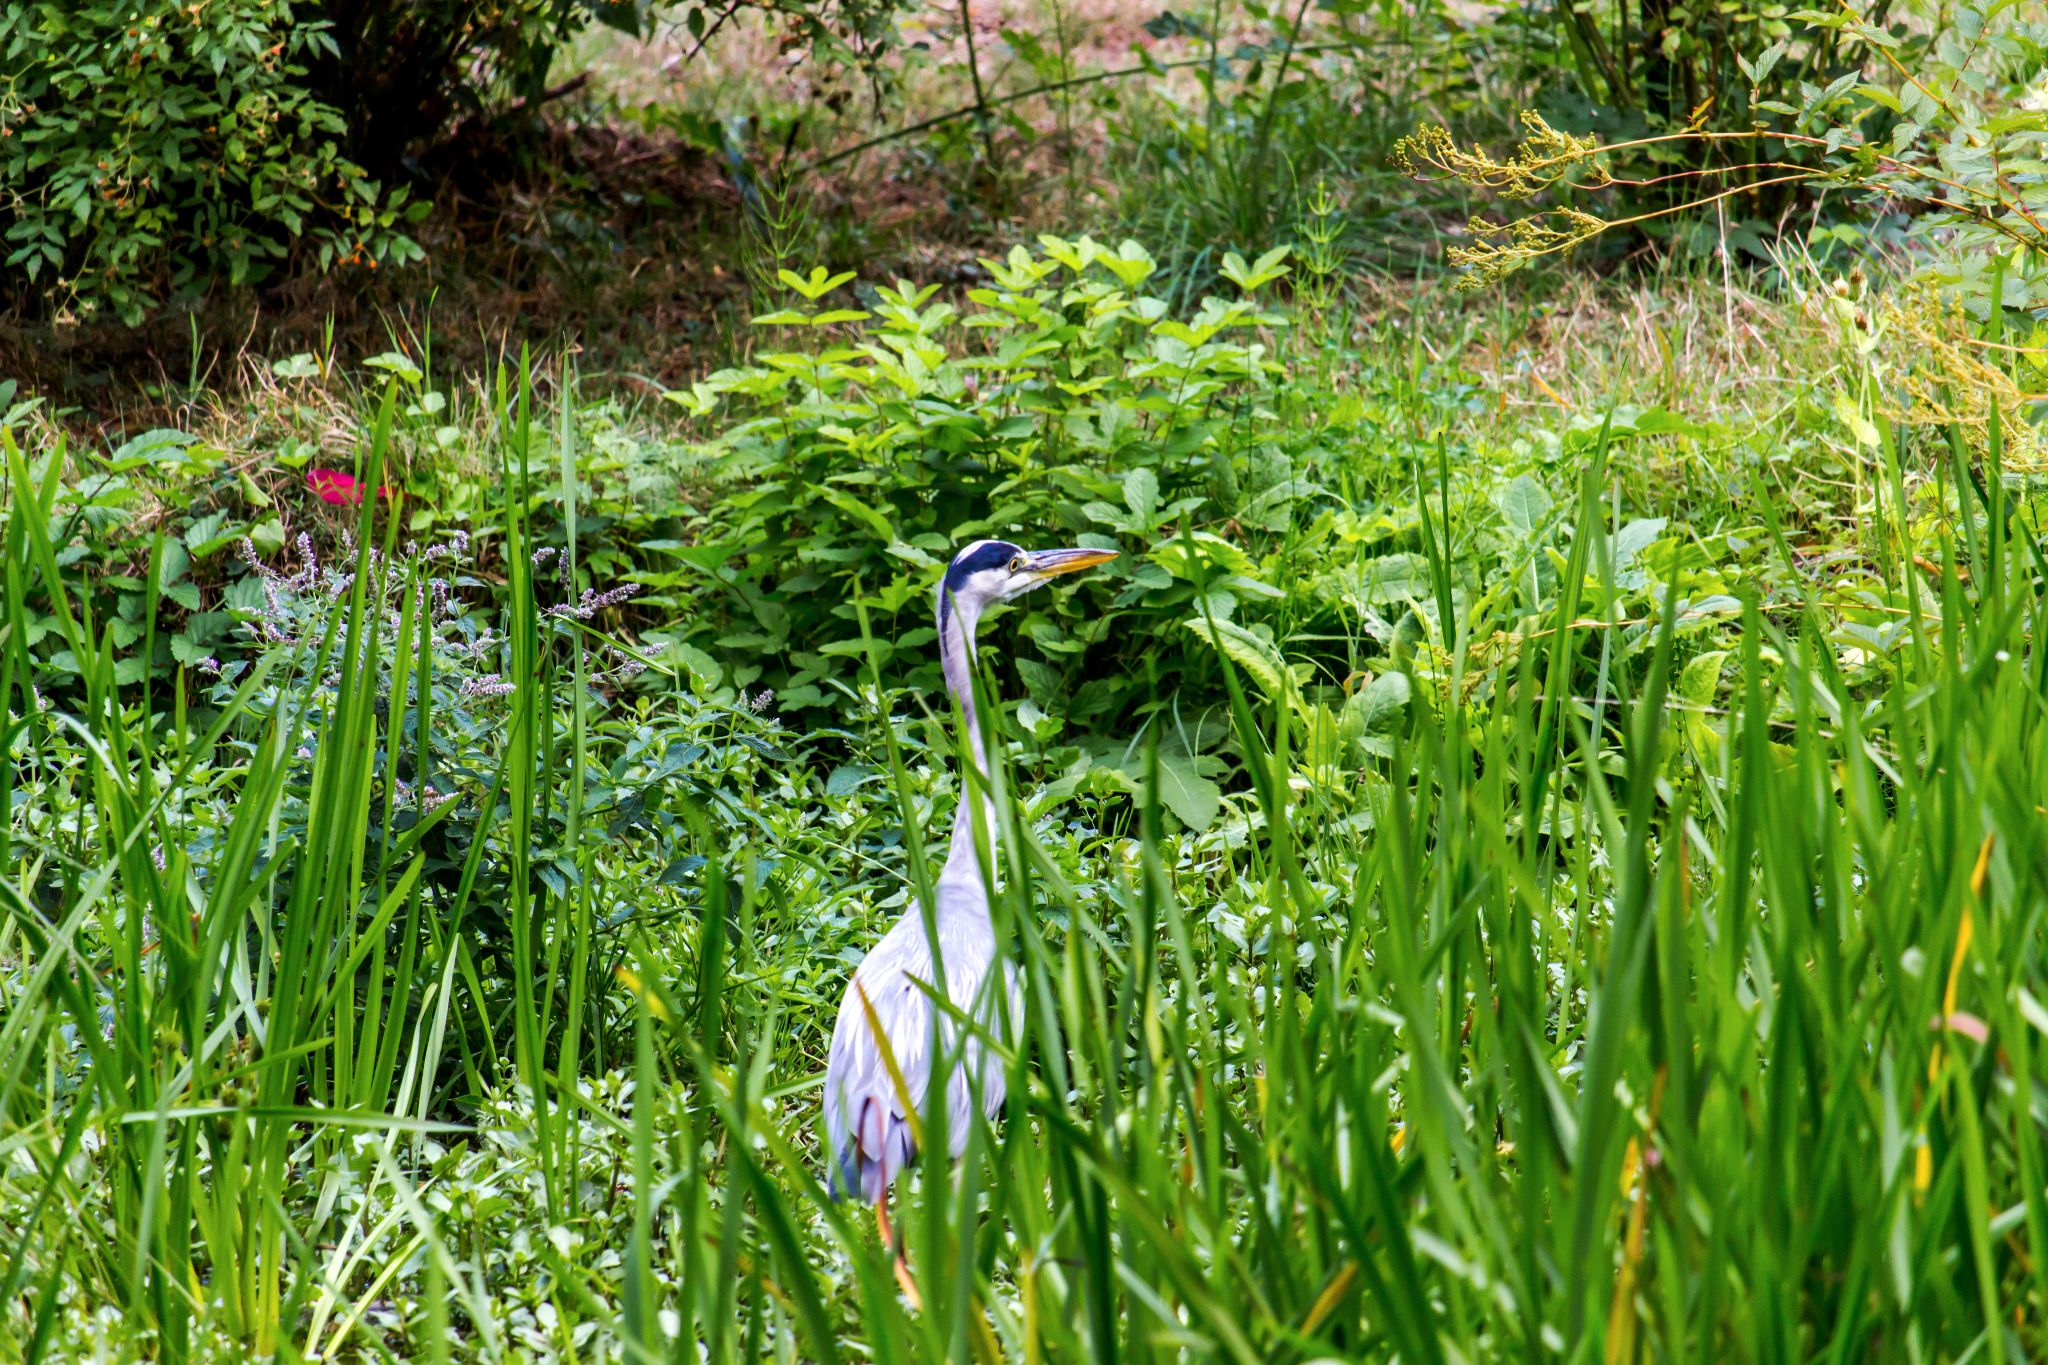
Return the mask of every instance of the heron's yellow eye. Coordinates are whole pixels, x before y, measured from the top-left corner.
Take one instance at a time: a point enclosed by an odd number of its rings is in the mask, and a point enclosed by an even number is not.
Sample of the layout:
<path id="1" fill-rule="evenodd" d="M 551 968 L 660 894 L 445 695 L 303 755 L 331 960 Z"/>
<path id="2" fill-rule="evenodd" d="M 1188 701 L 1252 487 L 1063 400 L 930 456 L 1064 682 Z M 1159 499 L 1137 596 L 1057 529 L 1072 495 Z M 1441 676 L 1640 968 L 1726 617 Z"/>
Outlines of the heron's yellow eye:
<path id="1" fill-rule="evenodd" d="M 1026 566 L 1026 559 L 1022 554 L 1014 556 L 1007 567 L 1009 572 L 1014 573 L 1022 572 Z"/>

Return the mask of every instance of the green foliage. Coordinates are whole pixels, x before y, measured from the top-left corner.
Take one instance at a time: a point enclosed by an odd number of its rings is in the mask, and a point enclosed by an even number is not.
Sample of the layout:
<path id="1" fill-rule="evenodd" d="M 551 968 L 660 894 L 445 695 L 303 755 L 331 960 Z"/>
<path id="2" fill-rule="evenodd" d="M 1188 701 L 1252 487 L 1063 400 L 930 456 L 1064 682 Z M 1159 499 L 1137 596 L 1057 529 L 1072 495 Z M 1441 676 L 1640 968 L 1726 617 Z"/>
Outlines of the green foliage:
<path id="1" fill-rule="evenodd" d="M 2048 193 L 2037 174 L 2048 115 L 2020 86 L 2040 69 L 2048 29 L 2018 17 L 2011 5 L 1972 3 L 1960 7 L 1957 33 L 1894 34 L 1850 10 L 1808 16 L 1806 49 L 1851 52 L 1876 69 L 1868 80 L 1852 68 L 1824 85 L 1801 84 L 1799 106 L 1764 99 L 1750 131 L 1719 133 L 1696 126 L 1618 145 L 1556 129 L 1534 110 L 1523 113 L 1527 136 L 1505 160 L 1460 145 L 1442 128 L 1426 126 L 1402 143 L 1397 155 L 1417 176 L 1453 178 L 1534 209 L 1504 223 L 1472 221 L 1473 243 L 1450 249 L 1463 288 L 1482 287 L 1537 262 L 1646 221 L 1718 212 L 1764 185 L 1853 191 L 1874 204 L 1912 204 L 1919 210 L 1909 232 L 1923 244 L 1911 289 L 1887 303 L 1883 323 L 1917 342 L 1894 414 L 1919 424 L 1966 426 L 1981 444 L 1993 408 L 2029 461 L 2036 445 L 2026 413 L 2047 334 L 2036 315 L 2048 300 Z M 1628 159 L 1646 149 L 1701 144 L 1758 158 L 1724 167 L 1697 192 L 1630 216 L 1602 217 L 1576 206 L 1585 193 L 1624 184 Z M 1858 352 L 1866 354 L 1879 343 L 1875 321 L 1850 307 Z M 1870 235 L 1846 225 L 1814 234 L 1823 251 Z M 1762 79 L 1789 47 L 1783 38 L 1743 68 Z M 1876 428 L 1859 416 L 1854 423 L 1861 444 L 1878 445 Z"/>
<path id="2" fill-rule="evenodd" d="M 1135 93 L 1108 91 L 1102 97 L 1122 169 L 1117 200 L 1119 223 L 1159 252 L 1164 274 L 1152 287 L 1176 306 L 1186 306 L 1215 285 L 1225 251 L 1249 252 L 1284 236 L 1308 211 L 1312 188 L 1320 184 L 1326 225 L 1339 227 L 1354 243 L 1370 236 L 1382 246 L 1401 231 L 1379 204 L 1388 151 L 1419 108 L 1462 123 L 1472 61 L 1465 23 L 1439 0 L 1417 4 L 1267 6 L 1257 3 L 1193 12 L 1167 11 L 1146 25 L 1155 38 L 1186 41 L 1195 92 L 1187 96 L 1166 80 Z M 1350 215 L 1327 212 L 1339 199 L 1353 206 Z M 1155 58 L 1143 70 L 1164 74 Z"/>
<path id="3" fill-rule="evenodd" d="M 216 655 L 233 660 L 242 638 L 230 611 L 244 564 L 235 549 L 245 542 L 267 556 L 283 550 L 287 534 L 275 498 L 221 448 L 174 429 L 154 429 L 133 437 L 87 465 L 73 466 L 79 453 L 62 434 L 55 435 L 28 471 L 36 485 L 75 472 L 75 482 L 60 484 L 64 542 L 53 547 L 53 564 L 68 585 L 65 604 L 37 591 L 24 604 L 18 644 L 36 661 L 41 685 L 68 693 L 87 669 L 62 629 L 64 611 L 88 612 L 102 620 L 123 657 L 115 665 L 114 682 L 129 686 Z M 138 537 L 134 526 L 139 513 L 164 508 L 156 538 Z M 29 418 L 35 404 L 24 404 L 9 416 L 16 422 Z M 244 591 L 238 605 L 252 601 Z"/>
<path id="4" fill-rule="evenodd" d="M 228 1338 L 265 1353 L 361 1313 L 307 1302 L 323 1253 L 288 1234 L 289 1207 L 340 1191 L 332 1176 L 379 1183 L 415 1154 L 357 1147 L 359 1135 L 458 1131 L 446 1097 L 539 1080 L 543 1064 L 577 1070 L 578 1049 L 614 1038 L 604 993 L 622 936 L 705 904 L 695 840 L 754 820 L 763 785 L 782 804 L 796 796 L 770 766 L 788 761 L 768 725 L 726 697 L 684 692 L 616 711 L 617 662 L 591 634 L 604 593 L 548 607 L 528 558 L 519 504 L 502 509 L 513 548 L 509 604 L 479 622 L 461 603 L 467 548 L 458 541 L 403 555 L 370 545 L 371 507 L 361 508 L 350 558 L 322 566 L 306 541 L 291 573 L 255 565 L 256 600 L 239 616 L 258 643 L 252 662 L 223 665 L 204 709 L 145 674 L 139 709 L 125 704 L 117 663 L 148 655 L 164 551 L 154 552 L 139 651 L 66 582 L 56 498 L 63 461 L 27 465 L 9 433 L 0 433 L 7 464 L 0 683 L 9 700 L 0 799 L 10 812 L 0 860 L 33 848 L 37 865 L 2 892 L 6 1055 L 47 1047 L 49 1098 L 80 1117 L 44 1155 L 47 1193 L 7 1213 L 32 1219 L 98 1199 L 122 1236 L 70 1263 L 93 1302 L 112 1305 L 168 1359 L 206 1353 Z M 26 598 L 39 590 L 78 669 L 61 700 L 33 686 L 46 670 L 28 650 Z M 379 478 L 397 401 L 390 385 L 364 463 Z M 32 1267 L 10 1235 L 7 1300 Z M 520 470 L 533 436 L 524 418 L 504 436 Z M 216 1287 L 196 1313 L 181 1291 L 195 1273 Z M 65 739 L 72 707 L 94 727 L 84 749 Z M 10 1131 L 21 1114 L 15 1067 L 0 1112 Z M 611 864 L 636 867 L 627 903 L 597 887 L 622 887 Z M 550 1154 L 539 1167 L 550 1200 L 564 1189 Z M 102 966 L 124 984 L 104 992 Z"/>
<path id="5" fill-rule="evenodd" d="M 1613 6 L 1581 7 L 1543 3 L 1507 5 L 1502 21 L 1513 35 L 1500 54 L 1540 89 L 1539 106 L 1554 121 L 1569 121 L 1606 141 L 1642 138 L 1696 126 L 1703 118 L 1717 128 L 1750 126 L 1775 102 L 1798 98 L 1802 85 L 1826 85 L 1843 67 L 1843 46 L 1826 33 L 1804 29 L 1813 12 L 1794 14 L 1781 7 L 1706 5 L 1680 0 L 1638 0 Z M 1641 158 L 1642 164 L 1675 169 L 1719 162 L 1712 147 L 1658 145 Z M 1913 6 L 1880 0 L 1869 7 L 1873 23 L 1888 24 L 1890 12 Z"/>
<path id="6" fill-rule="evenodd" d="M 762 352 L 751 366 L 718 372 L 669 397 L 699 417 L 724 414 L 705 469 L 735 484 L 706 516 L 694 543 L 649 545 L 682 563 L 647 582 L 687 589 L 707 608 L 689 629 L 691 643 L 739 663 L 745 679 L 769 682 L 785 708 L 826 706 L 870 646 L 860 638 L 860 612 L 883 624 L 880 659 L 926 660 L 935 574 L 957 545 L 983 535 L 1048 536 L 1152 552 L 1112 578 L 1115 602 L 1080 613 L 1035 605 L 1021 630 L 1042 656 L 1019 665 L 1039 706 L 1085 723 L 1152 709 L 1141 670 L 1123 686 L 1096 686 L 1057 701 L 1064 668 L 1084 650 L 1193 618 L 1198 600 L 1228 618 L 1239 602 L 1279 596 L 1247 550 L 1206 530 L 1182 542 L 1184 523 L 1238 517 L 1254 538 L 1269 541 L 1298 514 L 1291 484 L 1302 449 L 1268 387 L 1279 372 L 1256 329 L 1280 323 L 1250 296 L 1286 271 L 1284 249 L 1237 267 L 1243 298 L 1208 300 L 1184 318 L 1144 289 L 1156 263 L 1135 241 L 1113 248 L 1046 236 L 1041 255 L 1020 248 L 986 263 L 991 285 L 969 291 L 964 310 L 907 281 L 873 292 L 864 308 L 832 306 L 851 274 L 781 272 L 796 305 L 755 318 L 756 326 L 816 340 L 809 349 Z M 1176 651 L 1150 656 L 1163 678 L 1203 668 L 1201 659 Z M 936 678 L 927 663 L 912 678 Z"/>
<path id="7" fill-rule="evenodd" d="M 402 189 L 387 190 L 345 155 L 345 121 L 307 87 L 307 70 L 334 50 L 327 27 L 290 0 L 228 0 L 195 6 L 164 0 L 94 0 L 74 5 L 12 0 L 0 9 L 0 219 L 5 221 L 4 269 L 16 292 L 40 299 L 64 316 L 89 317 L 104 309 L 132 323 L 172 294 L 218 279 L 240 285 L 269 277 L 303 237 L 326 265 L 338 260 L 403 261 L 419 255 L 403 229 L 416 212 Z"/>
<path id="8" fill-rule="evenodd" d="M 1985 274 L 1985 253 L 2019 252 L 2011 278 L 2030 280 L 2041 270 L 2043 193 L 2028 177 L 2011 178 L 2001 169 L 2034 165 L 2048 116 L 2026 95 L 2025 84 L 2039 69 L 2048 31 L 1995 0 L 1958 7 L 1956 30 L 1884 28 L 1885 3 L 1868 18 L 1851 8 L 1807 15 L 1797 34 L 1776 19 L 1766 26 L 1773 40 L 1753 57 L 1733 57 L 1753 94 L 1775 73 L 1803 70 L 1788 53 L 1823 62 L 1828 77 L 1793 81 L 1781 96 L 1745 103 L 1749 125 L 1722 131 L 1695 117 L 1625 138 L 1609 137 L 1578 119 L 1581 132 L 1559 131 L 1536 110 L 1523 113 L 1527 136 L 1507 161 L 1460 148 L 1442 129 L 1425 127 L 1396 151 L 1412 172 L 1445 174 L 1517 201 L 1556 198 L 1557 208 L 1504 225 L 1474 224 L 1480 244 L 1452 255 L 1487 281 L 1538 256 L 1570 249 L 1616 227 L 1632 227 L 1714 206 L 1723 214 L 1758 211 L 1762 193 L 1794 187 L 1861 190 L 1880 201 L 1923 208 L 1916 232 L 1940 238 Z M 1583 190 L 1628 193 L 1641 158 L 1688 166 L 1704 154 L 1714 159 L 1712 171 L 1688 170 L 1659 180 L 1665 191 L 1655 202 L 1624 198 L 1622 214 L 1602 219 L 1581 208 Z M 1738 223 L 1737 240 L 1764 255 L 1756 233 Z M 2012 307 L 2032 298 L 2031 286 L 2019 285 Z"/>
<path id="9" fill-rule="evenodd" d="M 1846 18 L 1888 29 L 1902 37 L 1939 30 L 1947 10 L 1919 0 L 1883 0 L 1808 9 L 1697 3 L 1692 0 L 1634 0 L 1601 7 L 1518 0 L 1503 9 L 1495 68 L 1539 118 L 1599 142 L 1610 177 L 1591 180 L 1610 217 L 1626 219 L 1626 229 L 1599 246 L 1617 257 L 1648 239 L 1664 252 L 1703 257 L 1730 245 L 1763 264 L 1787 214 L 1800 211 L 1810 198 L 1799 170 L 1821 170 L 1835 147 L 1806 137 L 1770 135 L 1856 81 L 1861 53 L 1841 29 Z M 1718 192 L 1713 218 L 1670 212 L 1708 192 Z M 1561 208 L 1587 208 L 1586 196 L 1560 191 Z M 1752 161 L 1768 166 L 1772 174 L 1743 176 Z"/>
<path id="10" fill-rule="evenodd" d="M 395 395 L 385 434 L 386 504 L 402 507 L 401 530 L 409 543 L 465 546 L 463 575 L 498 574 L 506 535 L 502 506 L 477 458 L 498 424 L 484 395 L 440 375 L 429 334 L 411 351 L 394 349 L 369 358 L 353 373 L 305 352 L 271 363 L 276 386 L 236 441 L 170 428 L 151 429 L 101 450 L 48 425 L 42 403 L 26 399 L 0 414 L 0 426 L 31 435 L 30 477 L 59 479 L 56 507 L 64 539 L 54 556 L 72 610 L 105 619 L 123 653 L 115 677 L 124 686 L 190 669 L 206 658 L 224 669 L 254 662 L 269 646 L 259 629 L 270 566 L 311 553 L 333 570 L 354 507 L 327 505 L 306 481 L 345 473 L 354 463 L 322 448 L 339 431 L 374 429 L 384 387 Z M 628 410 L 613 396 L 584 396 L 562 375 L 574 419 L 583 547 L 575 583 L 544 575 L 567 604 L 595 585 L 607 590 L 630 579 L 644 560 L 637 543 L 676 530 L 689 507 L 683 445 L 628 426 Z M 23 640 L 42 689 L 70 695 L 84 671 L 61 631 L 57 605 L 33 584 L 26 601 Z M 552 527 L 540 552 L 558 571 L 566 545 L 558 525 L 567 507 L 559 487 L 536 494 L 536 506 Z M 548 450 L 549 433 L 534 436 L 536 450 Z"/>
<path id="11" fill-rule="evenodd" d="M 1662 371 L 1630 316 L 1569 333 L 1577 383 L 1550 367 L 1571 314 L 1517 298 L 1353 297 L 1339 193 L 1308 196 L 1293 249 L 1217 239 L 1206 270 L 1230 298 L 1188 298 L 1146 247 L 1043 236 L 957 296 L 794 259 L 767 224 L 752 264 L 776 286 L 749 360 L 668 395 L 685 433 L 529 367 L 457 377 L 422 336 L 364 361 L 365 394 L 326 356 L 282 359 L 245 442 L 169 431 L 81 446 L 0 385 L 0 1357 L 157 1359 L 1232 1360 L 2032 1359 L 2048 1352 L 2048 1216 L 2041 1117 L 2048 782 L 2048 506 L 2022 381 L 2038 361 L 2030 111 L 1980 119 L 1935 80 L 1957 117 L 1938 152 L 1841 138 L 1850 180 L 1939 165 L 1972 191 L 1931 209 L 1949 247 L 1905 294 L 1858 274 L 1795 297 L 1642 295 Z M 958 543 L 983 535 L 1118 548 L 1114 567 L 998 612 L 986 628 L 997 936 L 1020 981 L 1019 1033 L 992 1041 L 1008 1108 L 898 1185 L 894 1216 L 923 1305 L 905 1303 L 870 1213 L 825 1198 L 817 1076 L 850 968 L 915 898 L 963 787 L 935 692 L 930 590 Z M 1539 198 L 1605 147 L 1554 134 L 1490 183 Z M 377 492 L 331 503 L 302 482 L 317 459 Z M 1739 305 L 1755 339 L 1679 337 Z"/>
<path id="12" fill-rule="evenodd" d="M 1753 490 L 1722 503 L 1633 467 L 1669 443 L 1727 439 L 1665 411 L 1561 420 L 1517 446 L 1375 472 L 1367 428 L 1324 428 L 1359 475 L 1289 597 L 1353 590 L 1356 619 L 1407 602 L 1408 641 L 1333 709 L 1292 675 L 1301 643 L 1190 609 L 1149 648 L 1213 653 L 1234 767 L 1200 769 L 1157 731 L 1131 743 L 1132 787 L 1030 781 L 1031 743 L 1000 746 L 996 797 L 1012 847 L 995 913 L 1023 986 L 1022 1039 L 1003 1050 L 1011 1110 L 900 1187 L 896 1215 L 926 1307 L 905 1308 L 867 1214 L 825 1201 L 814 1142 L 819 1056 L 850 964 L 910 899 L 915 844 L 960 793 L 893 686 L 910 671 L 869 636 L 835 724 L 801 735 L 765 722 L 711 666 L 606 682 L 604 642 L 548 606 L 528 508 L 581 563 L 580 431 L 573 399 L 540 423 L 510 379 L 499 384 L 503 595 L 460 582 L 461 548 L 372 549 L 378 504 L 359 507 L 353 561 L 261 572 L 265 648 L 200 710 L 113 677 L 128 650 L 60 569 L 59 464 L 8 454 L 0 667 L 8 763 L 0 766 L 0 1012 L 3 1349 L 221 1360 L 252 1354 L 426 1358 L 941 1358 L 960 1339 L 1007 1358 L 1140 1359 L 1162 1340 L 1224 1358 L 1463 1359 L 1715 1349 L 1753 1359 L 1817 1340 L 1924 1342 L 1930 1356 L 1960 1355 L 2019 1313 L 2006 1358 L 2036 1349 L 2029 1306 L 2048 1301 L 2033 1095 L 2048 1017 L 2040 959 L 2043 587 L 2032 502 L 1952 465 L 1917 468 L 1927 492 L 1875 508 L 1869 570 L 1816 578 Z M 1090 523 L 1145 537 L 1161 570 L 1243 550 L 1186 524 L 1166 536 L 1160 472 L 1134 462 Z M 37 590 L 82 669 L 53 696 L 17 622 Z M 391 378 L 361 472 L 381 479 L 405 381 Z M 1414 425 L 1450 378 L 1392 396 L 1384 415 Z M 1403 360 L 1380 345 L 1345 363 L 1390 384 Z M 833 306 L 828 273 L 789 284 L 811 314 Z M 467 853 L 445 859 L 434 840 L 473 822 Z M 1057 278 L 1091 292 L 1101 260 Z M 1373 526 L 1414 528 L 1394 553 Z"/>
<path id="13" fill-rule="evenodd" d="M 469 159 L 534 127 L 556 55 L 566 42 L 597 19 L 638 34 L 657 22 L 653 5 L 572 0 L 214 0 L 196 5 L 167 0 L 7 0 L 0 8 L 0 284 L 9 296 L 69 323 L 111 314 L 127 324 L 209 287 L 261 284 L 288 267 L 400 266 L 423 258 L 409 231 L 429 209 L 411 197 L 421 158 L 459 131 L 470 135 L 461 153 Z M 893 3 L 774 1 L 762 5 L 825 62 L 875 61 L 884 49 Z M 677 13 L 706 39 L 729 15 L 721 8 L 690 4 Z"/>
<path id="14" fill-rule="evenodd" d="M 928 692 L 940 688 L 930 617 L 937 575 L 954 548 L 983 535 L 1118 548 L 1125 556 L 1070 595 L 1029 599 L 993 641 L 1018 721 L 1056 793 L 1158 790 L 1179 823 L 1202 829 L 1216 817 L 1212 788 L 1237 750 L 1219 716 L 1226 663 L 1306 723 L 1317 763 L 1341 768 L 1380 745 L 1384 677 L 1406 666 L 1435 690 L 1457 687 L 1470 616 L 1506 609 L 1532 616 L 1556 609 L 1558 549 L 1537 470 L 1499 489 L 1461 445 L 1455 474 L 1409 417 L 1419 394 L 1384 367 L 1289 368 L 1264 341 L 1300 322 L 1322 339 L 1349 318 L 1273 314 L 1254 298 L 1293 271 L 1286 248 L 1219 263 L 1243 297 L 1207 300 L 1185 321 L 1146 288 L 1157 267 L 1143 247 L 1044 237 L 1042 256 L 1016 247 L 960 307 L 902 281 L 869 296 L 870 309 L 833 306 L 851 274 L 782 272 L 794 305 L 755 320 L 815 340 L 809 349 L 767 352 L 668 396 L 696 416 L 720 423 L 700 468 L 722 484 L 686 542 L 657 537 L 637 546 L 656 563 L 634 576 L 689 608 L 656 638 L 671 665 L 746 688 L 766 684 L 784 712 L 844 714 L 852 682 L 869 659 Z M 1650 571 L 1676 575 L 1688 634 L 1731 609 L 1718 550 L 1683 556 L 1643 520 L 1616 540 L 1620 579 L 1606 609 L 1626 614 L 1650 602 Z M 1567 431 L 1554 453 L 1689 429 L 1669 411 L 1626 411 Z M 1166 772 L 1154 783 L 1129 736 L 1156 728 L 1167 740 Z M 1380 501 L 1412 494 L 1427 470 L 1439 523 Z M 1436 568 L 1427 559 L 1432 535 L 1456 534 L 1466 552 Z M 1613 655 L 1614 668 L 1639 669 L 1647 638 L 1635 631 Z M 1517 652 L 1519 635 L 1505 631 L 1485 645 L 1494 663 Z M 1440 398 L 1451 391 L 1456 371 L 1431 370 Z"/>
<path id="15" fill-rule="evenodd" d="M 311 70 L 311 90 L 339 113 L 349 155 L 381 176 L 400 175 L 405 156 L 431 147 L 461 119 L 487 119 L 520 101 L 538 103 L 558 48 L 591 21 L 593 11 L 629 31 L 640 32 L 649 17 L 646 5 L 594 4 L 571 0 L 312 0 L 308 11 L 325 33 L 325 58 Z"/>

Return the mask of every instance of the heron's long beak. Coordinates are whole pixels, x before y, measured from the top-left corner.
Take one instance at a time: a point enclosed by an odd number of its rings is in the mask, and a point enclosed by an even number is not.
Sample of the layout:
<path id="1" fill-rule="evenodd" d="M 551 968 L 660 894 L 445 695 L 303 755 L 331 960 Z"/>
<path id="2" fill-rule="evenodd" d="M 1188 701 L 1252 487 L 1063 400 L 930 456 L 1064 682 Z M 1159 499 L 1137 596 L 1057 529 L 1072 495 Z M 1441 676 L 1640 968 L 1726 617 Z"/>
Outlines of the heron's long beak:
<path id="1" fill-rule="evenodd" d="M 1027 572 L 1035 578 L 1045 579 L 1094 567 L 1117 558 L 1117 551 L 1086 548 L 1063 548 L 1029 553 L 1027 560 Z"/>

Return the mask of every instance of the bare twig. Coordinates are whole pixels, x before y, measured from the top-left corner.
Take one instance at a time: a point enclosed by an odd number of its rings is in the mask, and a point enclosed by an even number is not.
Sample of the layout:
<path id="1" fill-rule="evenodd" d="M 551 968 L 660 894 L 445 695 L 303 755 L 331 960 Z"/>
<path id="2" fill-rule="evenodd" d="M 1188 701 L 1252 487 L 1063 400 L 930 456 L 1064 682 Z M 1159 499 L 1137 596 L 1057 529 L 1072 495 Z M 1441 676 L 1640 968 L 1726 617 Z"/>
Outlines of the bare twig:
<path id="1" fill-rule="evenodd" d="M 1044 95 L 1135 75 L 1149 74 L 1210 65 L 1210 58 L 1204 57 L 1164 63 L 1150 61 L 1122 68 L 1093 72 L 1063 80 L 1043 83 L 1012 94 L 998 96 L 973 104 L 966 105 L 863 141 L 842 150 L 813 159 L 801 168 L 804 172 L 820 170 L 880 147 L 977 113 Z M 1308 55 L 1366 47 L 1407 46 L 1403 43 L 1330 42 L 1296 48 L 1297 53 Z"/>

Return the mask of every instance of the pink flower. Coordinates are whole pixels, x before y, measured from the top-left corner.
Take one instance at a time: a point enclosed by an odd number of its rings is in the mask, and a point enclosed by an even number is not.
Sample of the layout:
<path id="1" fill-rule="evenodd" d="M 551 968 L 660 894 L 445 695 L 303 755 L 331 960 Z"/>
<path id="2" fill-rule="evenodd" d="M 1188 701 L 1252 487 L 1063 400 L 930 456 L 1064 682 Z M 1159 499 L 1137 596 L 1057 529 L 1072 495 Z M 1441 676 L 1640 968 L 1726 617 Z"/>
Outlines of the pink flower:
<path id="1" fill-rule="evenodd" d="M 334 470 L 315 469 L 307 471 L 306 480 L 309 488 L 323 501 L 331 505 L 353 505 L 361 502 L 364 486 L 353 475 Z M 388 498 L 390 494 L 388 488 L 380 486 L 376 489 L 378 496 Z"/>

